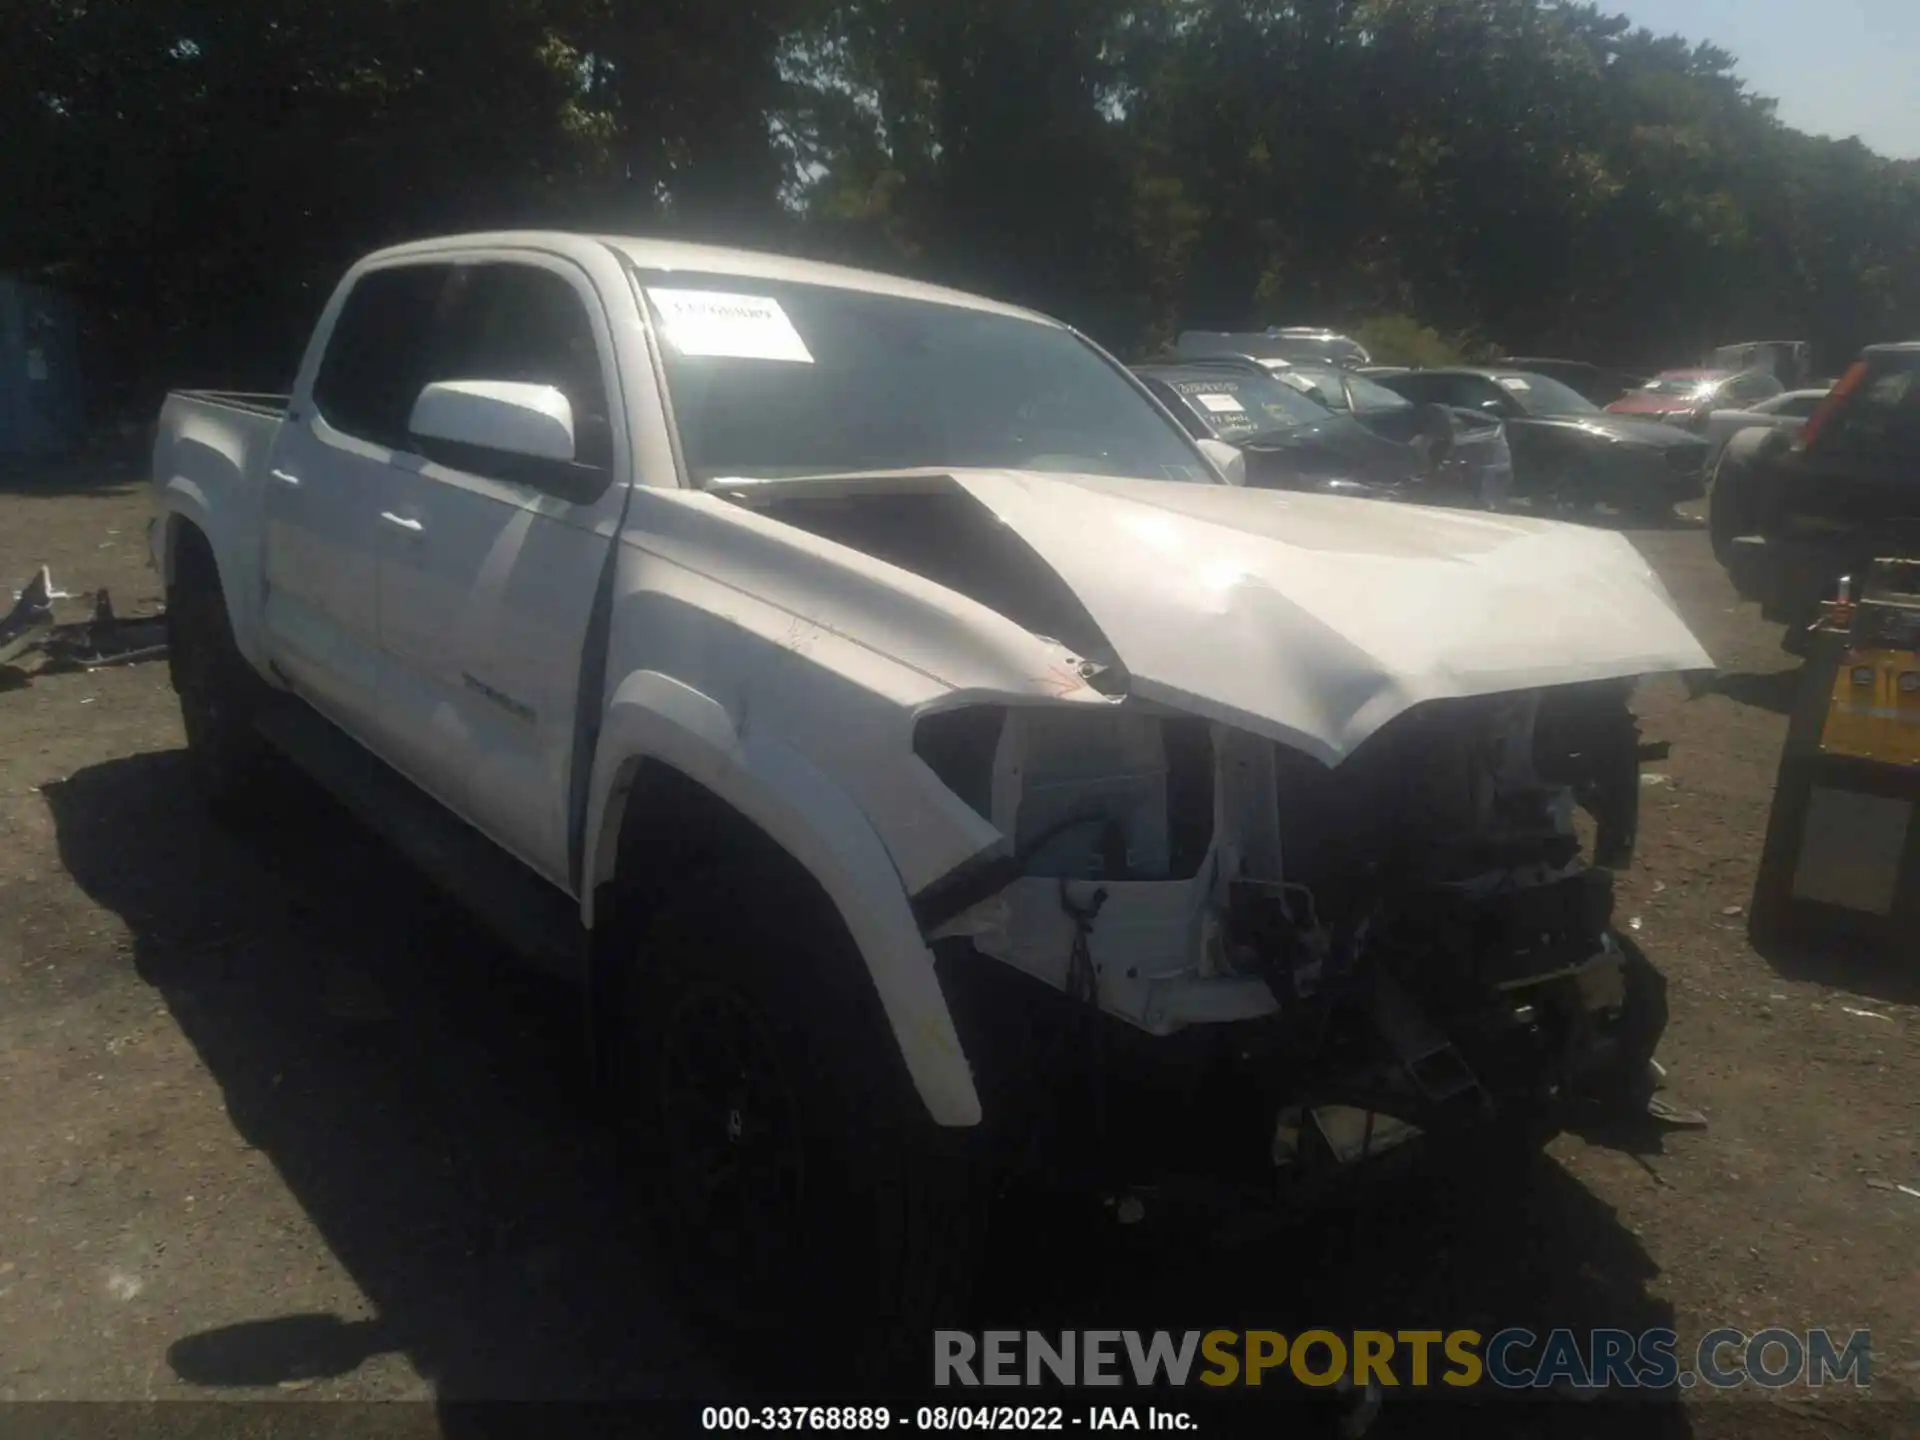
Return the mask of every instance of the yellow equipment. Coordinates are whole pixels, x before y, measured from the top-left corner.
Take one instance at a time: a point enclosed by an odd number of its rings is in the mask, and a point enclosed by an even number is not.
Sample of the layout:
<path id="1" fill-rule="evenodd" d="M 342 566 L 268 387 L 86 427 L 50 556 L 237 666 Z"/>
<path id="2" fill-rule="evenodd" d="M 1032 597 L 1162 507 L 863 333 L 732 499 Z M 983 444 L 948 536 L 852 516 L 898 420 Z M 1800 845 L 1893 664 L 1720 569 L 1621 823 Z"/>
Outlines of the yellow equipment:
<path id="1" fill-rule="evenodd" d="M 1844 581 L 1840 599 L 1827 605 L 1820 628 L 1847 634 L 1838 656 L 1827 715 L 1819 741 L 1823 753 L 1901 765 L 1920 764 L 1920 652 L 1920 561 L 1877 560 L 1861 601 L 1853 602 Z"/>
<path id="2" fill-rule="evenodd" d="M 1779 939 L 1824 943 L 1844 936 L 1858 938 L 1903 959 L 1920 955 L 1920 559 L 1876 559 L 1856 601 L 1851 579 L 1841 580 L 1838 598 L 1823 607 L 1781 758 L 1768 832 L 1749 914 L 1753 939 L 1764 948 Z"/>

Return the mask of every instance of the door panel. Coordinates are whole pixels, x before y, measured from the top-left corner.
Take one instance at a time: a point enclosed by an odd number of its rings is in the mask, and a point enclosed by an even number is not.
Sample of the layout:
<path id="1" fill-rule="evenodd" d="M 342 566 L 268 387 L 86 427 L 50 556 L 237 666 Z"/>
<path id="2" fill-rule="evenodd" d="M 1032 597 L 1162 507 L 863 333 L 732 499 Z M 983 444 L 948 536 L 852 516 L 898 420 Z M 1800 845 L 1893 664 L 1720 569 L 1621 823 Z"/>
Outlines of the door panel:
<path id="1" fill-rule="evenodd" d="M 283 424 L 266 481 L 263 618 L 271 660 L 303 695 L 332 718 L 358 732 L 376 722 L 380 665 L 376 614 L 377 574 L 369 499 L 382 464 L 320 440 L 304 419 Z"/>
<path id="2" fill-rule="evenodd" d="M 507 474 L 475 473 L 485 461 L 462 459 L 460 468 L 413 456 L 396 457 L 377 511 L 383 703 L 395 764 L 555 884 L 568 885 L 568 799 L 582 658 L 591 611 L 617 527 L 625 490 L 618 483 L 607 377 L 613 373 L 611 338 L 585 281 L 560 263 L 488 261 L 460 265 L 451 280 L 427 380 L 519 380 L 558 386 L 573 405 L 579 462 L 609 477 L 598 500 L 575 504 Z"/>
<path id="3" fill-rule="evenodd" d="M 583 645 L 613 530 L 554 498 L 430 464 L 411 474 L 395 471 L 387 511 L 418 523 L 417 532 L 388 525 L 380 536 L 380 615 L 395 763 L 547 878 L 566 884 L 568 790 Z"/>
<path id="4" fill-rule="evenodd" d="M 305 697 L 363 741 L 379 748 L 381 663 L 378 631 L 376 518 L 394 444 L 404 438 L 405 418 L 441 291 L 452 271 L 445 264 L 414 264 L 371 270 L 356 280 L 334 317 L 308 403 L 282 425 L 265 483 L 264 621 L 271 660 Z"/>

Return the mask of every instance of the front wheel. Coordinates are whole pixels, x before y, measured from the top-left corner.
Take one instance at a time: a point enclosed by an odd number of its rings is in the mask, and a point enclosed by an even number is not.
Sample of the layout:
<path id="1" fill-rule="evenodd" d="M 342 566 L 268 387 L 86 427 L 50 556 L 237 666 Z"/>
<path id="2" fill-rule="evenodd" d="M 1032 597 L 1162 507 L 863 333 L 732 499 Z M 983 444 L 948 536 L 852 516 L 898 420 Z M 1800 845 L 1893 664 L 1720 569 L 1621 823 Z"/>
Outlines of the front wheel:
<path id="1" fill-rule="evenodd" d="M 862 962 L 833 918 L 765 893 L 735 893 L 723 882 L 703 886 L 656 917 L 623 994 L 610 1068 L 660 1251 L 692 1309 L 736 1340 L 831 1338 L 830 1353 L 795 1357 L 866 1384 L 917 1378 L 931 1328 L 956 1322 L 971 1286 L 986 1199 L 957 1134 L 934 1127 L 910 1083 Z M 823 1301 L 859 1333 L 820 1324 Z"/>

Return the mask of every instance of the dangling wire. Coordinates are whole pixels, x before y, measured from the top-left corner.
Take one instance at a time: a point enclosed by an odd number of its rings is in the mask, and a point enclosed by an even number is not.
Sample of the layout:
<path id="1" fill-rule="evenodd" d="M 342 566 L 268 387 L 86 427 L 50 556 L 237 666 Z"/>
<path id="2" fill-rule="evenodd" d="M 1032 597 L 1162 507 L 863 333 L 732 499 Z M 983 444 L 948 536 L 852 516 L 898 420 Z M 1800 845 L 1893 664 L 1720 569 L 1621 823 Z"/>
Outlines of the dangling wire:
<path id="1" fill-rule="evenodd" d="M 1065 978 L 1065 989 L 1069 998 L 1090 1005 L 1098 1002 L 1098 977 L 1090 952 L 1090 940 L 1094 923 L 1108 897 L 1108 891 L 1103 887 L 1096 889 L 1088 905 L 1083 908 L 1075 904 L 1067 889 L 1067 877 L 1061 876 L 1058 882 L 1059 903 L 1074 925 L 1074 935 Z"/>

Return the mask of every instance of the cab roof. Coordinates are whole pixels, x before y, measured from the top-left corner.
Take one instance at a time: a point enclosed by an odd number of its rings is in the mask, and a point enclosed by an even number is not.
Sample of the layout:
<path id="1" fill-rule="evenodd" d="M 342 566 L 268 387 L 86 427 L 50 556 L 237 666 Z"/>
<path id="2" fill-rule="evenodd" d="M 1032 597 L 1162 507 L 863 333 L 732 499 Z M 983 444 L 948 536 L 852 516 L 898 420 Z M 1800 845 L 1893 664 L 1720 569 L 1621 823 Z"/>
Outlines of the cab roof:
<path id="1" fill-rule="evenodd" d="M 667 239 L 548 230 L 520 230 L 449 235 L 390 247 L 369 258 L 375 260 L 481 248 L 566 250 L 585 244 L 598 245 L 615 253 L 636 269 L 806 284 L 928 302 L 1023 319 L 1063 329 L 1060 321 L 1031 310 L 941 286 L 873 271 L 778 254 Z"/>

